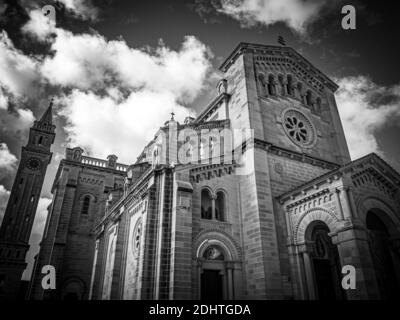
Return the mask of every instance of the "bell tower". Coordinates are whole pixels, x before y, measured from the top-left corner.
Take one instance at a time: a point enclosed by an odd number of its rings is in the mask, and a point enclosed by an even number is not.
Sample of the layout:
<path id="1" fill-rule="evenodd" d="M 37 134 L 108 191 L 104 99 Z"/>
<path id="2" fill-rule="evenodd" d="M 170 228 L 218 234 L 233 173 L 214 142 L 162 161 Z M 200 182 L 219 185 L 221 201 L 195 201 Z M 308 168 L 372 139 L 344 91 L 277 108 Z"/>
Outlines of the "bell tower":
<path id="1" fill-rule="evenodd" d="M 25 259 L 29 246 L 29 240 L 47 168 L 51 160 L 52 156 L 50 150 L 55 138 L 55 126 L 52 121 L 52 106 L 53 102 L 51 101 L 49 106 L 39 121 L 35 121 L 33 126 L 30 130 L 28 144 L 22 148 L 20 162 L 8 202 L 2 224 L 0 230 L 0 299 L 15 300 L 19 292 L 21 276 L 26 267 Z"/>
<path id="2" fill-rule="evenodd" d="M 280 204 L 276 199 L 282 194 L 319 176 L 349 162 L 350 158 L 334 95 L 338 86 L 300 54 L 290 47 L 245 43 L 240 43 L 220 66 L 227 84 L 227 91 L 230 97 L 228 110 L 230 123 L 233 129 L 251 129 L 254 137 L 234 140 L 234 145 L 244 151 L 242 160 L 245 168 L 238 179 L 241 202 L 244 254 L 247 269 L 245 291 L 248 299 L 280 299 L 291 296 L 291 282 L 290 265 L 288 256 L 285 218 L 279 210 Z"/>

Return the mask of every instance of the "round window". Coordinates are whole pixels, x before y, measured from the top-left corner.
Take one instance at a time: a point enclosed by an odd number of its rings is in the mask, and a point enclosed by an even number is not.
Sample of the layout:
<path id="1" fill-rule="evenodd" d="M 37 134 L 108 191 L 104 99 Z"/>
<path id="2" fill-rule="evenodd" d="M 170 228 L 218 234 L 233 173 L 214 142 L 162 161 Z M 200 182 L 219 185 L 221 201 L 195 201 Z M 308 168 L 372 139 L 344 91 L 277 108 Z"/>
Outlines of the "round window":
<path id="1" fill-rule="evenodd" d="M 314 144 L 316 136 L 314 128 L 310 120 L 302 113 L 296 110 L 289 109 L 285 112 L 283 116 L 283 127 L 288 137 L 296 144 L 302 147 L 310 147 Z"/>

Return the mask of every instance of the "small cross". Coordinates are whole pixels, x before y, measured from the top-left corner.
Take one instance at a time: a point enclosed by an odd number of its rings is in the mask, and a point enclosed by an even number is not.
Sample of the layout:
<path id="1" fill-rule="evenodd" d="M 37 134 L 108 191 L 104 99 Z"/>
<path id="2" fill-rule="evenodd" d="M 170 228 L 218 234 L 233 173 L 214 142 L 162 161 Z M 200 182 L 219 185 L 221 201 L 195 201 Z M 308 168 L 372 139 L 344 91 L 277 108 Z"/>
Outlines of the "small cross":
<path id="1" fill-rule="evenodd" d="M 174 120 L 174 117 L 175 113 L 173 112 L 171 112 L 171 120 Z"/>

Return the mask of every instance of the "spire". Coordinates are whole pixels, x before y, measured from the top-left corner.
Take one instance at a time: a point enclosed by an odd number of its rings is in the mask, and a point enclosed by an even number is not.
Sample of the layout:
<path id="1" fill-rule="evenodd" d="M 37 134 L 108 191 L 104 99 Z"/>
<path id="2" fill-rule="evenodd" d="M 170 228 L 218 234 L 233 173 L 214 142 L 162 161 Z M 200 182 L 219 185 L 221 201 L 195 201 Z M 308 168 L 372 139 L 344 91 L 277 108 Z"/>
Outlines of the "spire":
<path id="1" fill-rule="evenodd" d="M 53 98 L 52 98 L 48 107 L 44 113 L 39 121 L 39 122 L 43 124 L 52 125 L 52 114 Z"/>
<path id="2" fill-rule="evenodd" d="M 52 113 L 53 99 L 51 99 L 48 107 L 40 119 L 40 120 L 34 122 L 34 126 L 32 126 L 36 129 L 45 131 L 53 133 L 55 132 L 55 125 L 53 125 L 52 117 Z"/>

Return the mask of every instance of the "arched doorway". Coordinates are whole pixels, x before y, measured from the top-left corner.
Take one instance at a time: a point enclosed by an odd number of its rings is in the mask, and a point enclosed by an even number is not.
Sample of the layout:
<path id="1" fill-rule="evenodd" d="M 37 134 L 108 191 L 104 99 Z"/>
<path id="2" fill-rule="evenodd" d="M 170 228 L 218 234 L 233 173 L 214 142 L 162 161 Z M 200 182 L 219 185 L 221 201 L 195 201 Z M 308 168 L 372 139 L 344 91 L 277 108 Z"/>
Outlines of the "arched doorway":
<path id="1" fill-rule="evenodd" d="M 400 295 L 400 291 L 399 280 L 396 275 L 396 270 L 394 264 L 394 258 L 396 257 L 396 253 L 392 248 L 390 234 L 386 225 L 381 219 L 387 216 L 384 212 L 378 209 L 374 209 L 369 211 L 368 212 L 366 218 L 366 225 L 368 232 L 368 238 L 370 250 L 381 299 L 399 299 Z"/>
<path id="2" fill-rule="evenodd" d="M 83 283 L 80 279 L 76 278 L 73 278 L 66 281 L 63 287 L 62 295 L 62 299 L 65 300 L 72 300 L 70 301 L 78 300 L 82 300 L 84 296 L 85 288 L 85 287 Z"/>
<path id="3" fill-rule="evenodd" d="M 194 240 L 193 253 L 193 258 L 196 262 L 195 266 L 197 270 L 195 277 L 193 279 L 193 296 L 196 299 L 209 300 L 223 300 L 227 299 L 232 300 L 243 298 L 243 281 L 242 258 L 240 253 L 238 244 L 227 234 L 223 232 L 214 230 L 205 230 L 200 232 Z"/>
<path id="4" fill-rule="evenodd" d="M 218 246 L 212 245 L 205 250 L 202 257 L 204 260 L 203 267 L 201 275 L 201 300 L 220 300 L 224 299 L 224 288 L 226 280 L 225 275 L 226 275 L 224 262 L 225 260 L 225 256 L 222 249 Z"/>
<path id="5" fill-rule="evenodd" d="M 345 296 L 341 287 L 340 265 L 340 261 L 337 246 L 333 244 L 329 233 L 330 231 L 327 225 L 321 221 L 313 221 L 308 227 L 306 233 L 307 242 L 311 245 L 309 247 L 311 262 L 311 267 L 313 268 L 314 278 L 315 297 L 319 300 L 342 300 Z"/>

